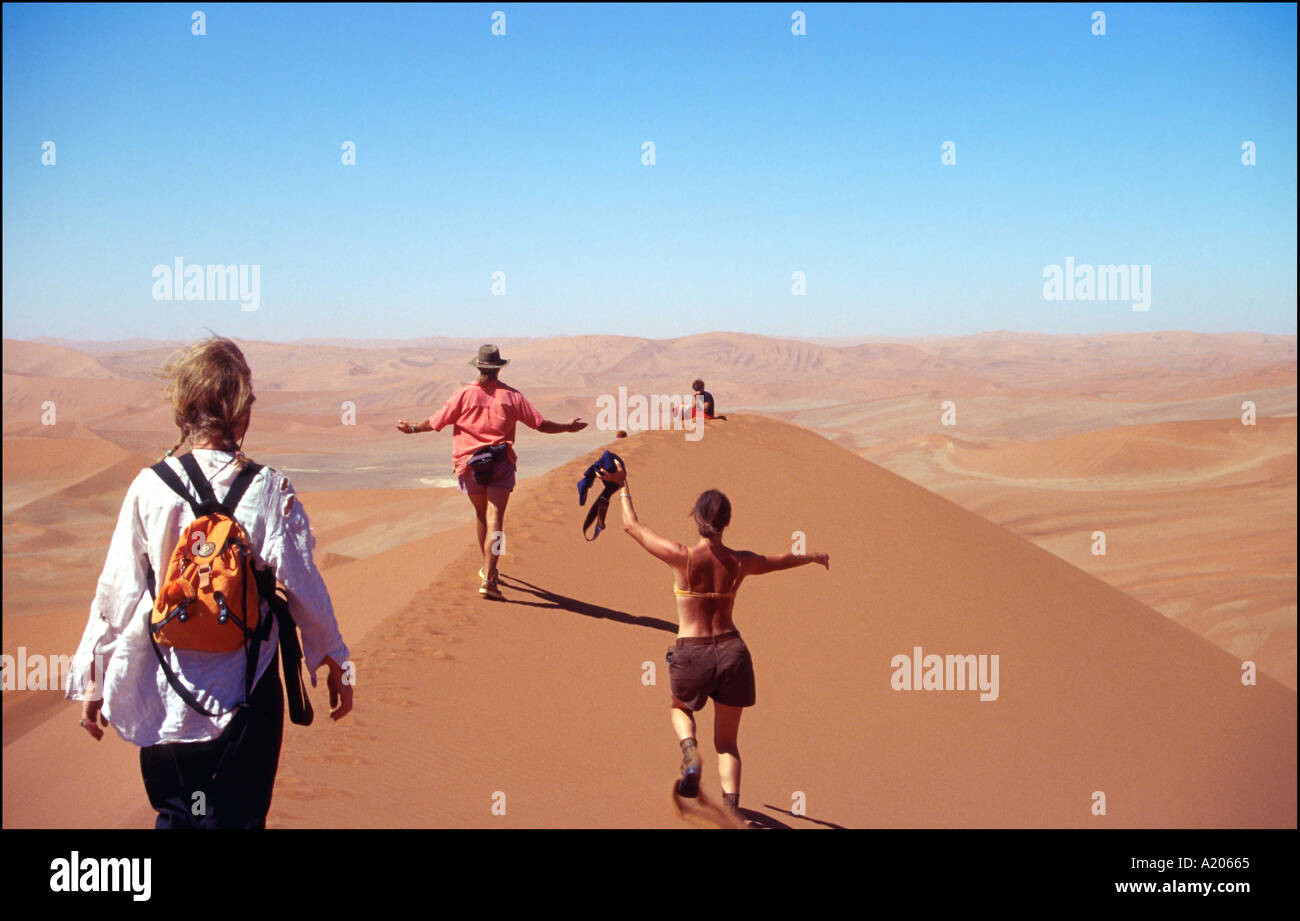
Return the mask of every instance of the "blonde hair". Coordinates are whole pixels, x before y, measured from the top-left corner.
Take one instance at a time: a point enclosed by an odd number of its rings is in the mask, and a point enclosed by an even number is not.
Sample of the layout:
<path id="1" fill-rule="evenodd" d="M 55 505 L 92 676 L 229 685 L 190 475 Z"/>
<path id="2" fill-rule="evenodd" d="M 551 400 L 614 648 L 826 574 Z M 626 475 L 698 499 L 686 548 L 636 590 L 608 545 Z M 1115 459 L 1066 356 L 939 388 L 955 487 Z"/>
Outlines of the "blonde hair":
<path id="1" fill-rule="evenodd" d="M 211 440 L 233 443 L 235 430 L 240 421 L 250 410 L 255 399 L 249 367 L 240 348 L 230 339 L 214 336 L 173 353 L 159 375 L 165 382 L 163 393 L 173 411 L 175 423 L 180 430 L 180 437 L 169 452 L 169 456 L 188 441 Z"/>

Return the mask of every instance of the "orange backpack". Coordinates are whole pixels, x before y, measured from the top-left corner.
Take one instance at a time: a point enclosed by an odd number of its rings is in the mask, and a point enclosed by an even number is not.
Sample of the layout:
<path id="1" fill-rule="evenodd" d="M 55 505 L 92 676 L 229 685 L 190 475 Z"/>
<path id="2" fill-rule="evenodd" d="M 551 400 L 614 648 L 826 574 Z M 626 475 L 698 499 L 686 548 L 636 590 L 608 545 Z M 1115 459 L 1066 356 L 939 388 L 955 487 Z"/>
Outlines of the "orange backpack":
<path id="1" fill-rule="evenodd" d="M 149 626 L 150 640 L 171 686 L 193 709 L 212 717 L 176 679 L 159 645 L 189 650 L 224 652 L 246 650 L 246 704 L 258 659 L 259 642 L 269 637 L 271 617 L 260 618 L 260 600 L 274 593 L 274 578 L 268 571 L 255 569 L 249 538 L 234 516 L 234 510 L 261 467 L 248 461 L 236 477 L 223 502 L 217 502 L 211 486 L 191 453 L 178 458 L 199 498 L 197 502 L 177 475 L 164 461 L 150 468 L 175 492 L 187 501 L 196 518 L 187 526 L 173 552 L 163 583 L 156 593 Z M 149 573 L 149 588 L 154 592 L 153 573 Z"/>

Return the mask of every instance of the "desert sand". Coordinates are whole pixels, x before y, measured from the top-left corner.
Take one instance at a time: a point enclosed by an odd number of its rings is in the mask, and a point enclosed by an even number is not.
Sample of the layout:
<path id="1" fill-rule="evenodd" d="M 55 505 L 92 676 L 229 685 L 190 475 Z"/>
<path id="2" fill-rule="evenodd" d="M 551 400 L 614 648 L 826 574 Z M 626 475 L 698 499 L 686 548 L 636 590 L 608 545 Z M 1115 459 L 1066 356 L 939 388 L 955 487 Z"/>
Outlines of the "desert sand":
<path id="1" fill-rule="evenodd" d="M 1158 349 L 1149 337 L 975 337 L 907 343 L 821 344 L 725 334 L 659 341 L 590 336 L 503 345 L 519 385 L 549 418 L 595 417 L 594 394 L 624 387 L 680 394 L 700 372 L 728 415 L 694 444 L 677 432 L 644 432 L 612 445 L 629 463 L 641 518 L 676 540 L 691 537 L 685 512 L 701 488 L 722 487 L 737 506 L 729 544 L 784 553 L 797 530 L 833 564 L 770 575 L 742 589 L 736 619 L 755 655 L 760 701 L 742 725 L 743 805 L 759 825 L 803 827 L 1283 827 L 1295 825 L 1295 337 L 1165 335 Z M 503 604 L 476 595 L 468 505 L 449 484 L 449 438 L 395 434 L 392 420 L 426 416 L 465 375 L 463 342 L 421 345 L 248 344 L 259 400 L 247 452 L 290 473 L 312 517 L 320 563 L 358 668 L 357 710 L 342 723 L 288 728 L 270 824 L 282 826 L 680 827 L 666 796 L 678 759 L 668 720 L 664 652 L 676 626 L 668 572 L 613 526 L 594 544 L 583 543 L 573 482 L 613 433 L 520 437 L 521 480 L 508 513 Z M 70 654 L 75 647 L 126 483 L 175 438 L 149 375 L 170 349 L 163 343 L 93 349 L 4 342 L 4 648 Z M 135 749 L 114 736 L 95 746 L 58 692 L 4 693 L 4 819 L 5 826 L 149 826 Z M 891 658 L 920 646 L 928 654 L 998 654 L 1002 670 L 997 701 L 966 692 L 892 690 Z M 1259 663 L 1259 686 L 1241 685 L 1241 659 Z M 1240 403 L 1257 402 L 1259 425 L 1241 426 Z M 940 403 L 955 400 L 958 426 L 940 424 Z M 1107 555 L 1089 552 L 1096 529 L 1107 531 Z M 58 424 L 41 426 L 44 401 L 56 404 Z M 1094 791 L 1106 793 L 1107 815 L 1091 814 Z M 493 794 L 505 794 L 506 815 L 491 814 Z M 657 684 L 644 684 L 645 662 L 657 666 Z M 340 422 L 350 400 L 356 425 Z"/>

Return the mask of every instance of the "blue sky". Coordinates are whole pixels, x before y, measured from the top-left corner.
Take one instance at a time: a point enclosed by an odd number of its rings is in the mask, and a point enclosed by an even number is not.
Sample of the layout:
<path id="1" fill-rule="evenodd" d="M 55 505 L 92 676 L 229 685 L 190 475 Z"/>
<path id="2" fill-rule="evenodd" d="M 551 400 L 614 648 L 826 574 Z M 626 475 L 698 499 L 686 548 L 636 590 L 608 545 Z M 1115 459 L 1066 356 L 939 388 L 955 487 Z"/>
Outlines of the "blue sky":
<path id="1" fill-rule="evenodd" d="M 202 6 L 4 6 L 3 45 L 3 319 L 5 337 L 186 338 L 208 329 L 243 338 L 461 336 L 494 338 L 598 332 L 665 337 L 722 329 L 785 336 L 960 334 L 996 329 L 1079 332 L 1164 330 L 1296 332 L 1296 6 L 1270 6 L 744 6 Z M 1045 301 L 1043 270 L 1070 257 L 1078 264 L 1151 265 L 1151 309 L 1114 301 Z M 259 265 L 260 305 L 252 312 L 229 300 L 155 301 L 154 265 Z M 791 13 L 805 11 L 807 35 L 791 35 Z M 206 35 L 190 34 L 193 9 L 206 13 Z M 1106 35 L 1092 35 L 1092 10 L 1106 11 Z M 356 143 L 356 166 L 341 165 L 342 142 Z M 505 36 L 491 35 L 493 10 L 505 11 Z M 806 273 L 806 295 L 792 295 L 792 272 Z M 956 165 L 941 164 L 943 142 L 956 143 Z M 1245 140 L 1256 144 L 1256 166 L 1241 164 Z M 42 165 L 43 142 L 55 141 L 55 165 Z M 655 165 L 642 165 L 642 142 L 655 143 Z M 495 271 L 505 272 L 505 296 L 491 294 Z"/>

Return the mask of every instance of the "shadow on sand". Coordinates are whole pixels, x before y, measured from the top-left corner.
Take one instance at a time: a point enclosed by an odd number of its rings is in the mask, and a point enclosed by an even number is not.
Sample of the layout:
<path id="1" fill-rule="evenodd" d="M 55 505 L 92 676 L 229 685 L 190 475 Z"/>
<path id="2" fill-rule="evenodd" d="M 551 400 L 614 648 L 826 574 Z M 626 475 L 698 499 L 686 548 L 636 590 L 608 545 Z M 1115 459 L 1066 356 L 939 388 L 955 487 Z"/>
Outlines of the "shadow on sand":
<path id="1" fill-rule="evenodd" d="M 785 829 L 790 831 L 793 827 L 771 816 L 753 809 L 743 807 L 739 810 L 751 829 Z"/>
<path id="2" fill-rule="evenodd" d="M 814 823 L 828 828 L 844 830 L 844 826 L 834 823 L 817 819 L 804 815 L 795 815 L 792 811 L 784 809 L 768 804 L 764 804 L 765 807 L 795 818 Z M 788 828 L 792 827 L 778 822 L 776 827 L 783 827 Z M 771 821 L 775 822 L 778 820 L 772 819 Z"/>
<path id="3" fill-rule="evenodd" d="M 621 623 L 652 628 L 676 634 L 679 626 L 661 618 L 638 616 L 554 593 L 520 579 L 503 574 L 499 575 L 502 587 L 530 594 L 542 600 L 535 602 L 507 598 L 504 603 L 564 610 L 595 618 L 612 620 Z"/>

